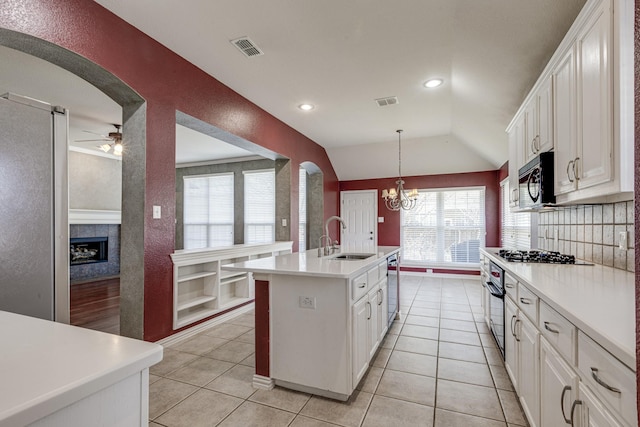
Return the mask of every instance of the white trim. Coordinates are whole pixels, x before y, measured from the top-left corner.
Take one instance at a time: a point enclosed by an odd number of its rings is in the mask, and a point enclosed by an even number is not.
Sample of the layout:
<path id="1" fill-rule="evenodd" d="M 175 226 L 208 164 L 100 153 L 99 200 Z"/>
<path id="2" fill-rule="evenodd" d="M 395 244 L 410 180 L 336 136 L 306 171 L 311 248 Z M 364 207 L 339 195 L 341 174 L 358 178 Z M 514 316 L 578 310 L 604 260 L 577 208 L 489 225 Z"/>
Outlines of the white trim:
<path id="1" fill-rule="evenodd" d="M 265 160 L 265 157 L 254 155 L 255 156 L 239 157 L 201 161 L 177 163 L 175 168 L 184 168 L 193 167 L 214 165 L 241 162 L 245 162 L 259 160 Z"/>
<path id="2" fill-rule="evenodd" d="M 265 168 L 265 169 L 245 170 L 241 171 L 243 175 L 247 175 L 261 173 L 266 173 L 271 172 L 275 173 L 275 168 Z"/>
<path id="3" fill-rule="evenodd" d="M 69 209 L 69 224 L 121 224 L 121 211 L 111 210 L 100 210 L 78 209 Z"/>
<path id="4" fill-rule="evenodd" d="M 273 389 L 275 385 L 275 381 L 271 378 L 262 376 L 263 375 L 254 374 L 252 384 L 254 388 L 267 390 L 271 390 Z"/>
<path id="5" fill-rule="evenodd" d="M 68 150 L 70 151 L 101 157 L 108 158 L 113 160 L 122 161 L 122 156 L 117 156 L 103 151 L 98 149 L 90 149 L 82 147 L 73 146 L 69 145 Z"/>
<path id="6" fill-rule="evenodd" d="M 235 183 L 235 179 L 234 172 L 222 172 L 218 173 L 213 173 L 194 175 L 184 175 L 183 177 L 183 181 L 186 181 L 192 179 L 205 178 L 209 177 L 224 176 L 234 176 L 234 185 Z"/>
<path id="7" fill-rule="evenodd" d="M 210 320 L 199 324 L 160 340 L 154 343 L 167 347 L 177 344 L 205 330 L 230 320 L 248 312 L 255 308 L 255 303 L 252 303 L 211 319 Z"/>

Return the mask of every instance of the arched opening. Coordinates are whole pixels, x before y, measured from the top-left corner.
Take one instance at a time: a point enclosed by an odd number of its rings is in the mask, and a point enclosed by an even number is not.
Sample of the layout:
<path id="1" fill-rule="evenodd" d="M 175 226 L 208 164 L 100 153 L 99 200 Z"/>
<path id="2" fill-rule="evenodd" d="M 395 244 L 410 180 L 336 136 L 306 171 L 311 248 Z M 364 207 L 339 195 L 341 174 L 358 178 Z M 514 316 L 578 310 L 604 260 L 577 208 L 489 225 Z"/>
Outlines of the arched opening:
<path id="1" fill-rule="evenodd" d="M 319 240 L 323 233 L 324 191 L 323 174 L 320 168 L 312 162 L 302 162 L 299 167 L 305 171 L 306 181 L 306 220 L 304 225 L 306 234 L 306 249 L 316 249 L 319 245 Z"/>
<path id="2" fill-rule="evenodd" d="M 144 331 L 144 228 L 145 194 L 146 138 L 146 104 L 144 99 L 118 78 L 106 70 L 85 58 L 59 46 L 32 36 L 5 29 L 0 29 L 0 45 L 37 57 L 60 67 L 85 80 L 100 90 L 122 107 L 122 132 L 126 153 L 122 160 L 122 187 L 120 291 L 120 335 L 142 339 Z"/>

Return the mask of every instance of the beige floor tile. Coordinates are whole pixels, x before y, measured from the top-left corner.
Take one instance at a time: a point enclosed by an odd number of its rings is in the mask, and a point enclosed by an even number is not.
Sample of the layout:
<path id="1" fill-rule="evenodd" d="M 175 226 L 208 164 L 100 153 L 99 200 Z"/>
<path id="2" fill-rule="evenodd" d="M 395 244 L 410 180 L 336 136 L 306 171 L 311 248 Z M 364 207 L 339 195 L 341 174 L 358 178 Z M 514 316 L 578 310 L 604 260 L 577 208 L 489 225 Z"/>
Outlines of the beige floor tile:
<path id="1" fill-rule="evenodd" d="M 149 422 L 148 427 L 165 427 L 153 422 Z"/>
<path id="2" fill-rule="evenodd" d="M 212 391 L 204 389 L 200 389 L 188 398 L 184 400 L 162 415 L 156 421 L 161 424 L 170 427 L 200 427 L 216 425 L 242 404 L 242 400 L 237 398 Z"/>
<path id="3" fill-rule="evenodd" d="M 460 320 L 449 319 L 443 318 L 440 322 L 440 328 L 447 329 L 457 330 L 471 332 L 477 332 L 475 322 L 464 321 Z"/>
<path id="4" fill-rule="evenodd" d="M 202 332 L 207 335 L 225 339 L 230 340 L 234 339 L 252 329 L 252 327 L 245 326 L 228 323 L 222 323 L 224 324 L 217 325 L 208 330 Z"/>
<path id="5" fill-rule="evenodd" d="M 481 346 L 481 343 L 477 333 L 444 329 L 440 329 L 440 342 L 452 342 L 462 344 L 466 344 L 470 345 Z"/>
<path id="6" fill-rule="evenodd" d="M 397 341 L 394 350 L 437 356 L 438 350 L 438 340 L 433 340 L 413 337 L 405 336 L 400 336 Z"/>
<path id="7" fill-rule="evenodd" d="M 434 406 L 434 401 L 436 390 L 436 380 L 435 378 L 397 371 L 386 370 L 383 375 L 375 395 L 380 395 L 430 406 Z"/>
<path id="8" fill-rule="evenodd" d="M 487 360 L 488 364 L 493 365 L 504 366 L 504 359 L 500 350 L 496 347 L 490 348 L 492 347 L 485 347 L 484 350 Z"/>
<path id="9" fill-rule="evenodd" d="M 490 387 L 494 387 L 493 379 L 487 365 L 477 363 L 443 358 L 438 360 L 438 378 Z"/>
<path id="10" fill-rule="evenodd" d="M 369 393 L 375 393 L 381 378 L 384 370 L 375 366 L 371 366 L 360 382 L 356 388 L 359 390 Z"/>
<path id="11" fill-rule="evenodd" d="M 149 384 L 152 384 L 161 379 L 162 377 L 156 375 L 150 374 L 149 377 Z"/>
<path id="12" fill-rule="evenodd" d="M 392 370 L 412 373 L 420 375 L 431 376 L 436 377 L 437 357 L 422 354 L 406 352 L 395 350 L 391 355 L 387 364 L 386 368 Z"/>
<path id="13" fill-rule="evenodd" d="M 382 368 L 385 368 L 386 366 L 392 351 L 391 349 L 382 348 L 378 349 L 378 350 L 371 363 L 371 366 Z"/>
<path id="14" fill-rule="evenodd" d="M 246 358 L 239 362 L 239 364 L 247 366 L 254 367 L 255 369 L 255 353 L 254 353 L 250 355 L 246 357 Z"/>
<path id="15" fill-rule="evenodd" d="M 491 371 L 492 377 L 493 375 L 494 383 L 496 388 L 505 390 L 509 391 L 513 391 L 513 386 L 506 370 L 503 365 L 488 365 Z"/>
<path id="16" fill-rule="evenodd" d="M 508 423 L 513 424 L 525 426 L 527 423 L 526 418 L 522 410 L 522 408 L 516 395 L 514 392 L 503 390 L 498 390 L 498 394 L 503 408 L 504 414 Z"/>
<path id="17" fill-rule="evenodd" d="M 463 360 L 471 362 L 486 364 L 486 357 L 482 347 L 475 346 L 471 345 L 448 342 L 441 341 L 439 344 L 439 357 L 444 358 L 458 360 Z"/>
<path id="18" fill-rule="evenodd" d="M 255 326 L 255 315 L 251 314 L 244 314 L 225 322 L 227 323 L 244 326 L 254 328 Z"/>
<path id="19" fill-rule="evenodd" d="M 432 407 L 390 398 L 382 396 L 374 396 L 362 426 L 367 427 L 411 426 L 418 426 L 431 427 L 433 423 L 434 408 Z"/>
<path id="20" fill-rule="evenodd" d="M 448 310 L 442 310 L 440 318 L 445 319 L 449 319 L 466 321 L 473 322 L 474 318 L 473 314 L 469 311 L 468 312 L 464 312 Z"/>
<path id="21" fill-rule="evenodd" d="M 382 348 L 393 349 L 399 336 L 400 335 L 391 334 L 387 333 L 385 337 L 381 343 L 380 342 L 380 347 Z"/>
<path id="22" fill-rule="evenodd" d="M 480 333 L 479 336 L 483 347 L 490 348 L 496 348 L 497 350 L 497 345 L 495 339 L 493 335 L 489 333 Z"/>
<path id="23" fill-rule="evenodd" d="M 199 357 L 199 358 L 180 368 L 167 375 L 168 378 L 202 387 L 203 386 L 230 369 L 235 365 L 233 363 L 217 360 L 205 357 Z"/>
<path id="24" fill-rule="evenodd" d="M 413 315 L 425 316 L 432 317 L 440 317 L 440 310 L 438 309 L 427 308 L 417 307 L 411 307 L 408 314 Z"/>
<path id="25" fill-rule="evenodd" d="M 236 338 L 235 341 L 245 342 L 246 343 L 255 344 L 255 329 L 253 329 Z"/>
<path id="26" fill-rule="evenodd" d="M 197 387 L 168 379 L 163 378 L 150 385 L 149 390 L 149 415 L 150 419 L 154 419 L 199 389 Z"/>
<path id="27" fill-rule="evenodd" d="M 340 402 L 335 400 L 314 396 L 310 399 L 299 414 L 305 416 L 347 427 L 355 427 L 360 426 L 373 396 L 372 394 L 363 392 L 356 390 L 347 402 Z"/>
<path id="28" fill-rule="evenodd" d="M 399 335 L 400 331 L 401 330 L 403 325 L 402 324 L 401 322 L 395 321 L 389 328 L 388 333 L 387 331 L 388 334 Z"/>
<path id="29" fill-rule="evenodd" d="M 400 334 L 402 336 L 410 336 L 420 338 L 436 340 L 438 339 L 438 328 L 429 327 L 425 326 L 413 325 L 405 324 Z"/>
<path id="30" fill-rule="evenodd" d="M 443 302 L 441 305 L 441 310 L 444 311 L 451 311 L 458 312 L 469 313 L 471 312 L 471 308 L 469 304 L 464 302 L 460 302 L 459 304 L 457 299 L 453 301 L 455 302 Z"/>
<path id="31" fill-rule="evenodd" d="M 196 359 L 198 356 L 194 354 L 180 352 L 170 348 L 164 348 L 163 353 L 163 360 L 157 364 L 150 367 L 149 373 L 160 376 L 165 376 L 171 372 L 174 371 Z"/>
<path id="32" fill-rule="evenodd" d="M 295 413 L 299 412 L 311 397 L 309 394 L 286 389 L 280 387 L 276 387 L 271 390 L 258 390 L 249 397 L 250 401 L 277 408 L 283 410 Z"/>
<path id="33" fill-rule="evenodd" d="M 413 301 L 412 306 L 413 307 L 430 308 L 435 309 L 439 309 L 441 304 L 439 298 L 435 299 L 433 299 L 419 300 L 417 299 Z"/>
<path id="34" fill-rule="evenodd" d="M 490 334 L 491 334 L 491 331 L 489 327 L 483 319 L 481 322 L 476 322 L 475 321 L 477 330 L 479 333 Z"/>
<path id="35" fill-rule="evenodd" d="M 409 315 L 406 319 L 405 324 L 434 327 L 438 328 L 440 320 L 438 317 L 429 317 L 425 316 Z"/>
<path id="36" fill-rule="evenodd" d="M 295 414 L 255 403 L 246 401 L 228 416 L 223 422 L 218 425 L 220 427 L 285 427 L 289 425 L 294 418 Z"/>
<path id="37" fill-rule="evenodd" d="M 204 356 L 219 360 L 228 361 L 236 364 L 255 352 L 255 345 L 253 344 L 245 343 L 237 341 L 231 341 L 223 345 L 204 355 Z"/>
<path id="38" fill-rule="evenodd" d="M 506 423 L 494 420 L 448 411 L 436 408 L 435 421 L 434 427 L 459 427 L 463 426 L 468 427 L 506 427 Z"/>
<path id="39" fill-rule="evenodd" d="M 504 421 L 504 417 L 497 393 L 495 388 L 475 385 L 444 380 L 438 380 L 437 403 L 438 408 L 494 419 L 500 421 Z"/>
<path id="40" fill-rule="evenodd" d="M 291 424 L 290 427 L 335 427 L 337 424 L 329 423 L 300 415 L 298 415 Z"/>
<path id="41" fill-rule="evenodd" d="M 231 395 L 237 397 L 245 399 L 252 395 L 257 390 L 252 387 L 253 377 L 255 372 L 254 368 L 242 365 L 235 365 L 235 366 L 216 378 L 204 386 L 208 389 Z"/>
<path id="42" fill-rule="evenodd" d="M 228 342 L 227 340 L 202 334 L 197 335 L 184 341 L 178 343 L 170 347 L 171 348 L 178 351 L 200 355 L 204 354 Z"/>

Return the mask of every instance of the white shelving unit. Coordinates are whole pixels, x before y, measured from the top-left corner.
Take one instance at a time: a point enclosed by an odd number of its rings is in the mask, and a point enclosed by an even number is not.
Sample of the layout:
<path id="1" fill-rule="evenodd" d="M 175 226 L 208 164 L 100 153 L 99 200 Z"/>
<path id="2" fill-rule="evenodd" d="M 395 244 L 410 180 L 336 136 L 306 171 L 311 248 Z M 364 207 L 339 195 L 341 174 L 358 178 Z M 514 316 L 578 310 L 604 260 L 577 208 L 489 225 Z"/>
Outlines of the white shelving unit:
<path id="1" fill-rule="evenodd" d="M 221 266 L 253 259 L 275 256 L 292 252 L 292 242 L 276 242 L 268 244 L 238 245 L 227 247 L 177 251 L 171 255 L 174 267 L 173 330 L 178 329 L 198 321 L 252 300 L 254 296 L 254 283 L 251 273 L 222 271 Z"/>

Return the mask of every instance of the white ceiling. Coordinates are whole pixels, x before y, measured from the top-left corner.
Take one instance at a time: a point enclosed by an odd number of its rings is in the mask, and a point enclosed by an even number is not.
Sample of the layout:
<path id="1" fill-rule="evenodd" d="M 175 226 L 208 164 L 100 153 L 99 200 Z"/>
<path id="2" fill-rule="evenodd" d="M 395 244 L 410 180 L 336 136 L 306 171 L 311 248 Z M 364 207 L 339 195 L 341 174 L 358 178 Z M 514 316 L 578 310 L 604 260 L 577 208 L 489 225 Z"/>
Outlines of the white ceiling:
<path id="1" fill-rule="evenodd" d="M 402 128 L 402 172 L 404 176 L 489 170 L 500 167 L 508 158 L 506 126 L 586 0 L 327 0 L 312 2 L 285 0 L 191 0 L 180 2 L 169 0 L 96 0 L 96 1 L 325 148 L 340 180 L 392 177 L 398 175 L 397 129 Z M 70 140 L 89 139 L 95 134 L 105 135 L 113 130 L 112 124 L 121 122 L 121 108 L 94 87 L 50 63 L 0 47 L 0 94 L 9 91 L 67 107 L 70 111 Z M 177 126 L 178 162 L 190 162 L 244 155 L 243 151 L 227 153 L 220 140 L 195 138 L 194 131 Z M 248 59 L 228 41 L 248 35 L 266 54 Z M 442 77 L 446 83 L 432 90 L 421 86 L 430 77 Z M 374 98 L 398 96 L 398 104 L 379 108 Z M 296 106 L 307 101 L 317 108 L 302 113 Z M 96 150 L 97 143 L 89 143 L 87 149 Z"/>

